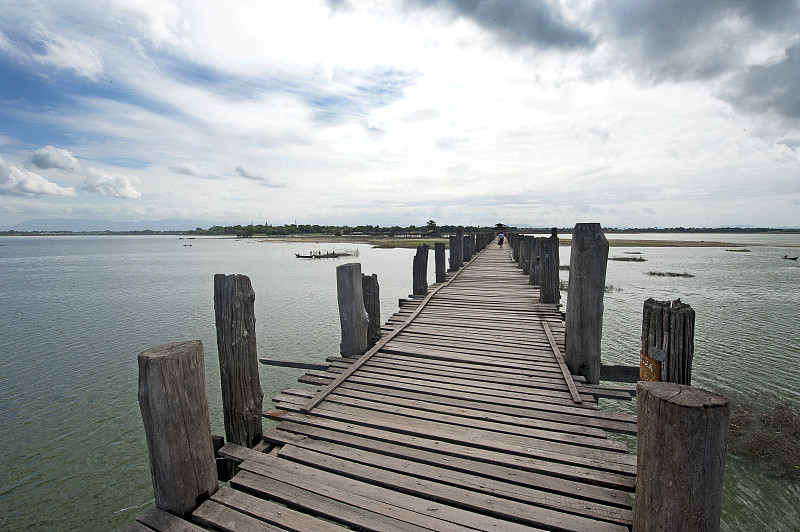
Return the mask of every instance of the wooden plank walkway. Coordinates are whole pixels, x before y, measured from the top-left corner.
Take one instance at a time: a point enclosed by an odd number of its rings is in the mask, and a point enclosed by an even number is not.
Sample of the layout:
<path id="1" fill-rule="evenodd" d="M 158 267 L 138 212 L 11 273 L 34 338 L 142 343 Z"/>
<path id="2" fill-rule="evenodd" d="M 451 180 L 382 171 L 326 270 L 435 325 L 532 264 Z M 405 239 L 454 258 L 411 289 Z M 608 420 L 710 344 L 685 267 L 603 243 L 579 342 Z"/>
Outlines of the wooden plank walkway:
<path id="1" fill-rule="evenodd" d="M 538 303 L 538 295 L 505 250 L 492 245 L 442 285 L 432 287 L 432 294 L 409 302 L 387 322 L 381 342 L 357 361 L 332 358 L 326 371 L 310 371 L 301 381 L 322 386 L 318 393 L 289 388 L 273 399 L 277 408 L 264 414 L 281 422 L 265 434 L 265 452 L 227 444 L 220 453 L 241 461 L 239 474 L 192 515 L 194 523 L 217 530 L 325 530 L 346 527 L 362 530 L 576 530 L 585 531 L 628 530 L 632 524 L 631 495 L 635 484 L 636 460 L 623 443 L 607 438 L 607 431 L 635 433 L 635 417 L 599 410 L 592 389 L 563 371 L 564 327 L 558 306 Z"/>

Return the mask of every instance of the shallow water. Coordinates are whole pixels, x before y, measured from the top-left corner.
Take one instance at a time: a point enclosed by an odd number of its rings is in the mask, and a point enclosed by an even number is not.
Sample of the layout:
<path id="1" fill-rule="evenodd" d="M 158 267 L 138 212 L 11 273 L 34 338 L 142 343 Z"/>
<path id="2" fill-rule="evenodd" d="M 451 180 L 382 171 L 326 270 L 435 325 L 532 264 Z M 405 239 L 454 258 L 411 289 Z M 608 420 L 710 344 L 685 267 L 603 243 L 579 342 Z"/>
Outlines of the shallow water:
<path id="1" fill-rule="evenodd" d="M 359 257 L 333 260 L 300 260 L 293 255 L 318 249 L 317 245 L 258 242 L 254 240 L 212 239 L 179 240 L 175 237 L 68 237 L 4 238 L 0 254 L 0 418 L 4 430 L 4 451 L 0 463 L 7 474 L 0 492 L 0 530 L 121 529 L 153 501 L 142 422 L 137 402 L 137 354 L 147 348 L 175 341 L 199 339 L 204 343 L 212 432 L 223 434 L 213 306 L 213 274 L 240 273 L 250 276 L 256 295 L 257 342 L 260 356 L 318 362 L 338 353 L 338 325 L 334 267 L 347 261 L 360 262 L 365 273 L 378 273 L 384 320 L 397 309 L 397 299 L 410 293 L 413 250 L 381 250 L 349 244 L 326 245 L 321 251 L 359 248 Z M 647 262 L 609 262 L 607 284 L 615 287 L 606 294 L 603 343 L 604 363 L 638 363 L 642 302 L 648 297 L 683 300 L 697 311 L 694 384 L 719 391 L 756 390 L 783 394 L 800 403 L 800 378 L 797 373 L 800 266 L 777 258 L 800 247 L 797 235 L 669 235 L 669 239 L 706 239 L 754 244 L 750 253 L 733 253 L 717 248 L 611 248 L 612 257 L 639 250 Z M 767 526 L 775 530 L 800 528 L 795 504 L 800 494 L 797 483 L 766 478 L 733 459 L 726 475 L 723 529 L 744 530 Z M 262 366 L 260 371 L 266 402 L 282 388 L 295 385 L 303 371 Z M 694 278 L 665 278 L 646 275 L 649 270 L 687 272 Z M 561 248 L 562 263 L 568 263 L 569 248 Z M 631 410 L 632 402 L 618 405 Z"/>

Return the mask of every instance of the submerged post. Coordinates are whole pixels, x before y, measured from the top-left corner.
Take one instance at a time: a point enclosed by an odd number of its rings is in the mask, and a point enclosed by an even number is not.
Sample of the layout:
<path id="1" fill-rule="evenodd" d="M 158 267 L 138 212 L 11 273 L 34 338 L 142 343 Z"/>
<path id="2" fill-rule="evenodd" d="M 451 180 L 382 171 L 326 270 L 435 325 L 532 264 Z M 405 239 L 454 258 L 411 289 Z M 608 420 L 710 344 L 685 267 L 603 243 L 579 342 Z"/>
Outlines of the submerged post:
<path id="1" fill-rule="evenodd" d="M 219 488 L 205 388 L 203 346 L 199 340 L 158 346 L 138 354 L 139 380 L 138 398 L 145 429 L 156 507 L 185 518 Z"/>
<path id="2" fill-rule="evenodd" d="M 363 291 L 361 276 L 361 263 L 349 263 L 336 267 L 337 285 L 337 298 L 339 310 L 341 333 L 340 353 L 345 357 L 360 356 L 368 350 L 367 344 L 368 316 L 364 306 Z"/>
<path id="3" fill-rule="evenodd" d="M 446 251 L 444 243 L 439 242 L 434 245 L 435 253 L 435 283 L 442 283 L 446 281 L 446 274 L 445 257 Z"/>
<path id="4" fill-rule="evenodd" d="M 603 302 L 609 245 L 599 223 L 577 223 L 573 229 L 571 246 L 569 283 L 567 297 L 567 311 L 565 323 L 565 336 L 566 350 L 564 358 L 571 373 L 585 376 L 589 384 L 598 384 L 600 379 Z"/>
<path id="5" fill-rule="evenodd" d="M 723 396 L 694 387 L 669 383 L 640 381 L 637 385 L 637 407 L 638 429 L 636 496 L 634 512 L 634 530 L 661 530 L 666 531 L 697 530 L 719 530 L 726 454 L 726 445 L 730 420 L 729 401 Z"/>
<path id="6" fill-rule="evenodd" d="M 261 441 L 263 433 L 262 420 L 263 392 L 260 385 L 256 340 L 254 305 L 255 295 L 249 278 L 244 275 L 233 275 L 215 274 L 214 279 L 214 303 L 224 420 L 226 436 L 228 442 L 248 447 L 252 447 Z"/>
<path id="7" fill-rule="evenodd" d="M 367 339 L 367 346 L 369 350 L 381 337 L 380 306 L 379 287 L 377 274 L 367 275 L 362 273 L 362 288 L 365 310 L 368 316 Z"/>
<path id="8" fill-rule="evenodd" d="M 428 293 L 427 286 L 427 268 L 429 252 L 429 247 L 426 243 L 418 246 L 413 261 L 412 277 L 413 293 L 415 295 L 425 295 Z"/>
<path id="9" fill-rule="evenodd" d="M 688 304 L 682 303 L 679 298 L 672 302 L 666 301 L 658 301 L 650 298 L 644 302 L 643 310 L 640 364 L 640 376 L 641 380 L 671 382 L 690 385 L 693 359 L 695 311 Z"/>
<path id="10" fill-rule="evenodd" d="M 542 239 L 542 250 L 540 274 L 540 301 L 543 303 L 559 303 L 560 299 L 559 284 L 559 240 L 557 234 L 557 229 L 553 227 L 551 237 Z"/>

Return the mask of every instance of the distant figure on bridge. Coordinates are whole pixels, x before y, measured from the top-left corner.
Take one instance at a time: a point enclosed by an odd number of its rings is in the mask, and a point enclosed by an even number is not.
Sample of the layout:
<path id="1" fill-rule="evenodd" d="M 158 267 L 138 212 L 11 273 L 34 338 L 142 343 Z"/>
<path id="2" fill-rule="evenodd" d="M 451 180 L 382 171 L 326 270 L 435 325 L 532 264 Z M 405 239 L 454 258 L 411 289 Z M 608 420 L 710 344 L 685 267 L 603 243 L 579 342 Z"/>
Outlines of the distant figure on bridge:
<path id="1" fill-rule="evenodd" d="M 501 249 L 503 247 L 504 239 L 504 234 L 502 231 L 498 236 L 498 244 Z"/>

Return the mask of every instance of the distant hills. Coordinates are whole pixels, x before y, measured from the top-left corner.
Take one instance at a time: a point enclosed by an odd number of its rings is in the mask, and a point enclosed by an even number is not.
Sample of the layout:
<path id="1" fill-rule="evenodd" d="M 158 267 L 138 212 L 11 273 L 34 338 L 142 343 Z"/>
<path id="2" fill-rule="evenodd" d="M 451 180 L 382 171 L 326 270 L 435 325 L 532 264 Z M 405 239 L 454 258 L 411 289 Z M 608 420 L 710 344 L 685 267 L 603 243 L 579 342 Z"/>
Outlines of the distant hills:
<path id="1" fill-rule="evenodd" d="M 195 220 L 175 218 L 150 221 L 133 221 L 123 222 L 93 219 L 36 219 L 23 222 L 7 229 L 21 232 L 44 231 L 96 232 L 109 231 L 113 232 L 142 231 L 148 230 L 157 231 L 185 231 L 192 230 L 198 227 L 207 228 L 218 223 L 206 220 Z"/>

